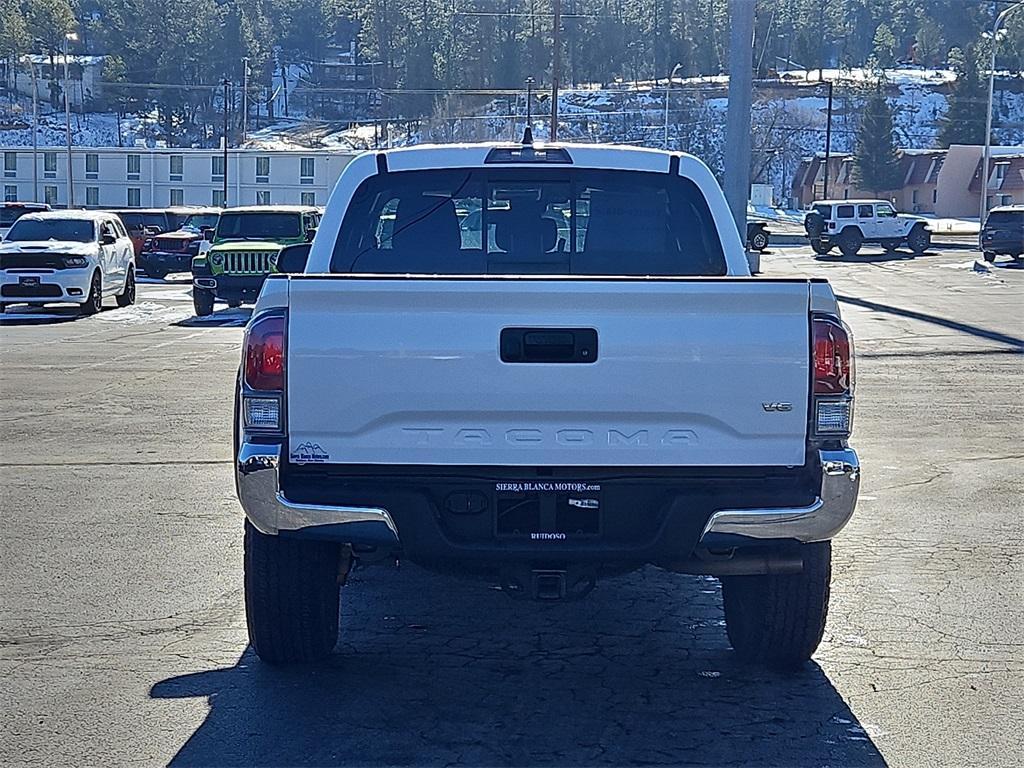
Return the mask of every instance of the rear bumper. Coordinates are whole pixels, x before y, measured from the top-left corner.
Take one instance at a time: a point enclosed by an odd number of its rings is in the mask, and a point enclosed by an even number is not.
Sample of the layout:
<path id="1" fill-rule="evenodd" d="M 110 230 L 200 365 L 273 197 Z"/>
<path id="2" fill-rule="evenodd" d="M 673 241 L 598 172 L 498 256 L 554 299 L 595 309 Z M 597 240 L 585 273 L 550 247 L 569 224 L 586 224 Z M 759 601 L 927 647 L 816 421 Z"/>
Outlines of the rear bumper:
<path id="1" fill-rule="evenodd" d="M 860 479 L 859 459 L 853 450 L 819 451 L 820 477 L 816 497 L 808 504 L 796 506 L 716 509 L 694 520 L 685 495 L 668 501 L 665 516 L 653 529 L 652 540 L 633 547 L 621 547 L 595 540 L 572 551 L 577 556 L 599 560 L 605 552 L 612 559 L 636 559 L 653 562 L 665 557 L 687 557 L 696 546 L 714 549 L 749 546 L 774 542 L 813 542 L 831 539 L 845 526 L 854 512 Z M 415 549 L 426 537 L 445 538 L 429 525 L 426 504 L 416 514 L 363 503 L 368 494 L 351 483 L 351 498 L 360 500 L 351 505 L 297 502 L 286 497 L 281 478 L 281 445 L 242 443 L 236 462 L 236 486 L 240 502 L 250 522 L 264 534 L 297 533 L 313 538 L 328 538 L 359 546 L 370 546 L 386 550 Z M 499 547 L 473 545 L 451 546 L 444 556 L 485 559 L 491 555 L 528 557 L 533 550 L 505 542 Z M 690 525 L 676 525 L 674 517 L 687 517 L 698 524 L 692 537 L 683 533 Z M 407 535 L 412 541 L 403 542 L 398 525 L 408 526 Z M 381 495 L 388 496 L 391 490 L 381 484 Z"/>
<path id="2" fill-rule="evenodd" d="M 190 270 L 193 254 L 186 252 L 145 251 L 139 255 L 140 268 L 148 273 L 151 268 L 167 272 L 186 272 Z"/>

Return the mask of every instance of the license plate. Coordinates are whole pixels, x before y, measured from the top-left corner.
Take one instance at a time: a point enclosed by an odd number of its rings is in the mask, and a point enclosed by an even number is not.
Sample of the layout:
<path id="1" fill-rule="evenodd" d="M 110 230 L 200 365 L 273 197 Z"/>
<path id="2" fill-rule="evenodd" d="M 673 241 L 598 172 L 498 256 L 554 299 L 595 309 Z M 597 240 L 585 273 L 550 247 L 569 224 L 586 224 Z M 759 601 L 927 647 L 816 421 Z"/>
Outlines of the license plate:
<path id="1" fill-rule="evenodd" d="M 557 542 L 584 536 L 598 535 L 601 531 L 601 487 L 600 483 L 554 480 L 530 480 L 496 483 L 496 533 L 500 536 L 520 536 L 535 541 Z"/>
<path id="2" fill-rule="evenodd" d="M 19 284 L 29 286 L 38 286 L 40 283 L 40 278 L 37 276 L 23 276 L 19 278 Z"/>

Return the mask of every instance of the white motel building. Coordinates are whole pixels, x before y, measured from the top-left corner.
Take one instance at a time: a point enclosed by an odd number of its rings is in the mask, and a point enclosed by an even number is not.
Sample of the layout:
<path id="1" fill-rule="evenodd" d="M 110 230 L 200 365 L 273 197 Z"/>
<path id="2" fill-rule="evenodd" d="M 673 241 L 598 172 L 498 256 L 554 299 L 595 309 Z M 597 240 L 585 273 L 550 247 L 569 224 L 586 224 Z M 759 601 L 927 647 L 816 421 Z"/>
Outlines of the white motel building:
<path id="1" fill-rule="evenodd" d="M 73 199 L 75 208 L 164 208 L 172 206 L 224 206 L 278 204 L 324 205 L 341 171 L 358 152 L 339 150 L 283 150 L 229 149 L 227 161 L 227 200 L 224 196 L 225 161 L 222 150 L 210 149 L 73 147 L 72 152 Z M 3 148 L 2 192 L 4 201 L 39 201 L 59 208 L 68 206 L 67 150 L 59 147 L 40 147 L 34 156 L 32 148 Z"/>

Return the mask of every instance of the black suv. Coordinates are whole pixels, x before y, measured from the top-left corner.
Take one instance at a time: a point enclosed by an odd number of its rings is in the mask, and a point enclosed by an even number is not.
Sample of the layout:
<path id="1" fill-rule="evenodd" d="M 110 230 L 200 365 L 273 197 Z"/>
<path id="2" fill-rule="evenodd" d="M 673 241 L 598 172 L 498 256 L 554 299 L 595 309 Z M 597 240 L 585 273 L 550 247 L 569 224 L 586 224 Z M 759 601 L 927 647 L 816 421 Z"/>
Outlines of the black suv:
<path id="1" fill-rule="evenodd" d="M 1007 255 L 1019 260 L 1024 254 L 1024 205 L 994 207 L 990 212 L 981 231 L 980 245 L 985 261 L 994 262 L 996 255 Z"/>

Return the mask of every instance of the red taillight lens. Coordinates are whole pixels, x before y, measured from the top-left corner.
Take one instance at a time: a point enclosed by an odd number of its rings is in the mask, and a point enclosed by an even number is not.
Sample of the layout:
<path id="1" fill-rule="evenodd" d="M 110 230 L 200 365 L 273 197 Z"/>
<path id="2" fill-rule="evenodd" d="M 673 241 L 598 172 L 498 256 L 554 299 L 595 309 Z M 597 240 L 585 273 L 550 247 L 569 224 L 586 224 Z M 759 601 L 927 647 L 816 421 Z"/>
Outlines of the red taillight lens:
<path id="1" fill-rule="evenodd" d="M 244 381 L 249 388 L 259 391 L 279 391 L 284 389 L 285 367 L 285 348 L 286 318 L 280 315 L 271 315 L 259 319 L 251 325 L 247 331 L 244 350 Z"/>
<path id="2" fill-rule="evenodd" d="M 814 394 L 828 394 L 835 395 L 852 394 L 854 384 L 853 373 L 852 344 L 850 334 L 844 326 L 836 320 L 824 318 L 815 318 L 812 322 L 813 336 Z"/>

